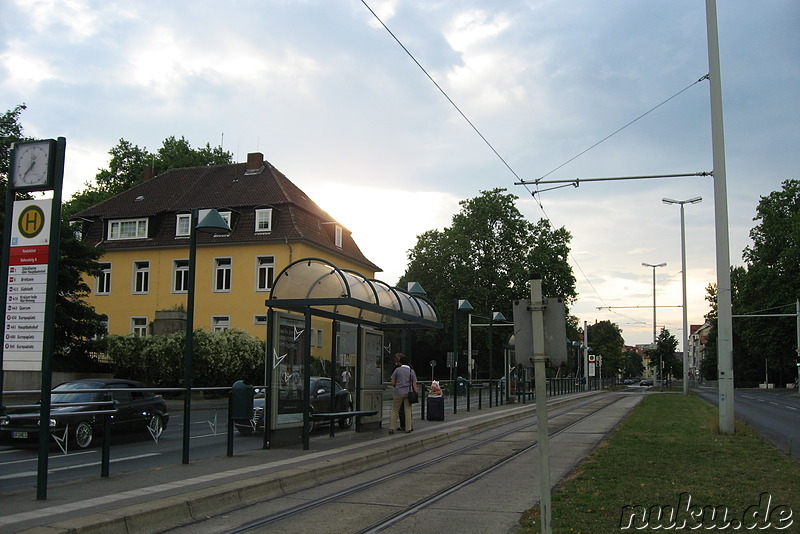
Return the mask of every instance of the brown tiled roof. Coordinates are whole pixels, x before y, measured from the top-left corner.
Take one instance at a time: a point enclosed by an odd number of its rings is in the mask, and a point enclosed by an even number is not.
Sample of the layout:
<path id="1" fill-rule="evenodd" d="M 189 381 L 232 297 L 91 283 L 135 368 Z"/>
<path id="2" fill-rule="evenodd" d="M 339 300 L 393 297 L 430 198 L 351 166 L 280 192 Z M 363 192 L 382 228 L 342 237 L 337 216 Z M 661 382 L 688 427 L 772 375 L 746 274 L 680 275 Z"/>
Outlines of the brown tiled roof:
<path id="1" fill-rule="evenodd" d="M 221 211 L 231 211 L 232 234 L 224 238 L 227 243 L 265 243 L 306 241 L 364 265 L 369 271 L 380 272 L 380 268 L 366 258 L 353 239 L 351 233 L 343 227 L 341 249 L 334 245 L 334 228 L 338 223 L 284 175 L 264 160 L 259 172 L 249 174 L 247 163 L 202 167 L 171 169 L 105 201 L 76 214 L 74 218 L 90 221 L 85 239 L 108 249 L 126 249 L 174 246 L 181 243 L 175 236 L 176 213 L 187 213 L 193 209 L 215 208 Z M 114 241 L 104 241 L 105 221 L 112 219 L 135 218 L 150 217 L 149 237 L 145 239 Z M 272 208 L 272 233 L 255 233 L 255 210 L 259 208 Z M 219 241 L 219 237 L 198 233 L 197 243 Z M 264 159 L 258 154 L 258 162 Z"/>

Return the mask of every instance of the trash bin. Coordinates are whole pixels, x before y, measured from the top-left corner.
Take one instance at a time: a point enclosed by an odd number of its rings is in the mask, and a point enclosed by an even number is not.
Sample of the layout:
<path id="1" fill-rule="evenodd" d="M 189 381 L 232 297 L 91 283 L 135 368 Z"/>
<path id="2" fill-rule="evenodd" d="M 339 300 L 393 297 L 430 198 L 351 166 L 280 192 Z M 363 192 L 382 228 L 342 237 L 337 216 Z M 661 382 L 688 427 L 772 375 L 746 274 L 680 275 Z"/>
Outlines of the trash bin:
<path id="1" fill-rule="evenodd" d="M 430 395 L 427 399 L 427 421 L 444 421 L 444 397 L 440 396 L 436 397 L 430 397 Z"/>
<path id="2" fill-rule="evenodd" d="M 230 394 L 230 410 L 229 419 L 249 419 L 253 417 L 253 409 L 254 387 L 240 380 L 233 384 Z"/>

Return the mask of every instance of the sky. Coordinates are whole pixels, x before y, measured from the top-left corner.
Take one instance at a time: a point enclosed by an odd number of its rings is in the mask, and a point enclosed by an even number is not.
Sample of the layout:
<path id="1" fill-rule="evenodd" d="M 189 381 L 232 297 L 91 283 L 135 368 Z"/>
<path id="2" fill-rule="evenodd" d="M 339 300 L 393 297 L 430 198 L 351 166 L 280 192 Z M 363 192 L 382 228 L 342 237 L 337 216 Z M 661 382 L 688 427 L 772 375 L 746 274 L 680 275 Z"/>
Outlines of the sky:
<path id="1" fill-rule="evenodd" d="M 682 340 L 680 208 L 661 199 L 704 199 L 685 208 L 688 324 L 701 324 L 708 309 L 705 286 L 716 281 L 715 214 L 713 178 L 697 177 L 586 182 L 531 194 L 537 187 L 518 185 L 520 181 L 697 173 L 713 171 L 708 67 L 705 4 L 703 0 L 244 0 L 238 1 L 188 0 L 0 0 L 0 104 L 5 111 L 25 103 L 21 121 L 27 137 L 67 139 L 64 197 L 83 189 L 109 161 L 108 151 L 122 139 L 154 152 L 168 136 L 185 137 L 192 146 L 219 145 L 243 162 L 248 152 L 259 152 L 350 231 L 368 258 L 384 269 L 376 277 L 394 285 L 406 269 L 407 254 L 423 231 L 448 227 L 461 201 L 501 187 L 518 197 L 517 208 L 532 223 L 544 218 L 571 231 L 571 259 L 580 297 L 570 310 L 581 322 L 612 321 L 620 327 L 627 345 L 650 343 L 653 337 L 653 273 L 656 278 L 656 323 Z M 740 266 L 760 198 L 780 189 L 783 180 L 800 178 L 800 3 L 795 0 L 719 0 L 717 5 L 725 138 L 729 252 L 731 264 Z M 437 85 L 473 124 L 467 122 Z M 641 264 L 668 264 L 654 269 Z"/>

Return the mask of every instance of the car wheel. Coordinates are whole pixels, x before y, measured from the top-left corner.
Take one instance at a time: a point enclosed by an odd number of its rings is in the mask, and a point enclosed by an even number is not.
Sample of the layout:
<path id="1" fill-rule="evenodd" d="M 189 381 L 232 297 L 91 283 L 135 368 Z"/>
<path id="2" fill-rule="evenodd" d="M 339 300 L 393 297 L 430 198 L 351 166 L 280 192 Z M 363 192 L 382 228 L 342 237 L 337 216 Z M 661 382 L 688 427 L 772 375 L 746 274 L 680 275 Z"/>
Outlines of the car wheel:
<path id="1" fill-rule="evenodd" d="M 235 426 L 238 432 L 243 435 L 247 436 L 252 435 L 253 431 L 253 427 L 248 423 L 235 423 Z"/>
<path id="2" fill-rule="evenodd" d="M 160 414 L 153 414 L 149 420 L 147 427 L 148 431 L 153 439 L 157 441 L 163 433 L 164 429 L 163 419 Z"/>
<path id="3" fill-rule="evenodd" d="M 338 423 L 340 428 L 346 429 L 351 427 L 353 423 L 353 416 L 349 416 L 341 419 L 339 419 Z M 353 411 L 353 407 L 349 405 L 349 411 Z"/>
<path id="4" fill-rule="evenodd" d="M 93 438 L 93 430 L 91 424 L 85 421 L 83 421 L 77 424 L 73 432 L 74 441 L 77 446 L 82 449 L 90 446 Z"/>

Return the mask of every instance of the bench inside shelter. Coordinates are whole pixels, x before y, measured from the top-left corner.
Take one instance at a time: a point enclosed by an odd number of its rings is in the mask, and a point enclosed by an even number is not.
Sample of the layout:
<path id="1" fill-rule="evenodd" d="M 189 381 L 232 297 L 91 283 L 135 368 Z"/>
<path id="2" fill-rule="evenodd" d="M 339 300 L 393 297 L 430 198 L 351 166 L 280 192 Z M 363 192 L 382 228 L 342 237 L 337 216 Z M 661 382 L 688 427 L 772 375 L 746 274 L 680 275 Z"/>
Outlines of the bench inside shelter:
<path id="1" fill-rule="evenodd" d="M 329 435 L 334 437 L 335 427 L 334 420 L 342 419 L 349 417 L 353 417 L 357 419 L 363 416 L 374 416 L 378 414 L 377 410 L 373 411 L 367 410 L 358 410 L 354 411 L 332 412 L 316 413 L 310 414 L 311 419 L 324 420 L 328 420 L 329 424 Z"/>

